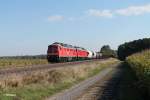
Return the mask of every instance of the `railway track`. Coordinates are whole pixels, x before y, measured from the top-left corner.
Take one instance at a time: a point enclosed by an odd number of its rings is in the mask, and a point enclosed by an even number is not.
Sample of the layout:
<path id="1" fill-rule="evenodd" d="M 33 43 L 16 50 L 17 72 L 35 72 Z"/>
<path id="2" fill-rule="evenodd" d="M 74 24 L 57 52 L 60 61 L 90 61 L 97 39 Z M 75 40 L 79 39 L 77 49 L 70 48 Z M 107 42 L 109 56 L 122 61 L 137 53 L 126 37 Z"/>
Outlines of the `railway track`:
<path id="1" fill-rule="evenodd" d="M 41 70 L 45 70 L 53 68 L 64 67 L 71 66 L 69 65 L 73 66 L 72 65 L 84 64 L 88 63 L 86 64 L 93 62 L 102 61 L 107 59 L 94 59 L 96 60 L 91 60 L 79 61 L 73 62 L 59 63 L 50 64 L 42 65 L 33 66 L 27 67 L 22 67 L 14 68 L 0 69 L 0 76 L 4 76 L 7 75 L 7 76 L 11 74 L 21 74 L 30 72 L 35 71 Z"/>

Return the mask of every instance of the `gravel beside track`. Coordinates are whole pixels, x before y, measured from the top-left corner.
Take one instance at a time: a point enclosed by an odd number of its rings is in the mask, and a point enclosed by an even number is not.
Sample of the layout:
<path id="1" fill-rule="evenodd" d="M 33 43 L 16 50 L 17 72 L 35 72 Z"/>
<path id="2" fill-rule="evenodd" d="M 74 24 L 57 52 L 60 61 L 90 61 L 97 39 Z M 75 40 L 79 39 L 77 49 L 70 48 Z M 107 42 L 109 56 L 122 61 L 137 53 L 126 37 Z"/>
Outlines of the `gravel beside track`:
<path id="1" fill-rule="evenodd" d="M 92 86 L 99 81 L 103 81 L 104 83 L 104 80 L 103 80 L 105 76 L 109 75 L 111 73 L 116 71 L 118 65 L 119 67 L 119 64 L 118 64 L 114 64 L 116 65 L 112 65 L 112 66 L 107 68 L 103 70 L 97 75 L 90 78 L 72 87 L 72 88 L 65 91 L 61 93 L 59 93 L 45 100 L 76 100 L 78 99 L 81 100 L 77 97 L 83 98 L 79 96 L 84 95 L 84 93 L 86 93 L 88 88 Z M 94 100 L 93 98 L 91 99 L 87 99 L 86 97 L 86 99 L 83 97 L 84 98 L 83 100 Z"/>
<path id="2" fill-rule="evenodd" d="M 29 73 L 33 71 L 44 70 L 55 68 L 61 67 L 65 67 L 70 66 L 68 67 L 72 66 L 73 67 L 72 65 L 84 64 L 93 63 L 94 62 L 106 60 L 107 59 L 96 59 L 94 60 L 77 61 L 75 62 L 59 63 L 49 64 L 43 65 L 39 65 L 27 67 L 22 67 L 14 68 L 0 69 L 0 77 L 12 75 L 10 74 L 20 74 Z"/>

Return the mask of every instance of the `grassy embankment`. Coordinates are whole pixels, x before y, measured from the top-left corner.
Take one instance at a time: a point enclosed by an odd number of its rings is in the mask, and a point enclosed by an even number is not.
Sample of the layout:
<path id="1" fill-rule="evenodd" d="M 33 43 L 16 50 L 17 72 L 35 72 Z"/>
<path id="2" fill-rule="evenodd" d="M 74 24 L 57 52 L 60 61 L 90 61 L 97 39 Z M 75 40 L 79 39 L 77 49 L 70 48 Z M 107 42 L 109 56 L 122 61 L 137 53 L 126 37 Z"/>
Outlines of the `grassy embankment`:
<path id="1" fill-rule="evenodd" d="M 107 60 L 94 63 L 88 64 L 77 65 L 73 67 L 69 67 L 59 68 L 53 69 L 45 72 L 41 72 L 31 73 L 33 74 L 22 78 L 15 78 L 13 81 L 12 78 L 7 82 L 5 81 L 3 85 L 3 83 L 1 84 L 0 99 L 5 100 L 13 100 L 15 97 L 15 99 L 32 100 L 40 100 L 45 98 L 54 94 L 70 87 L 88 78 L 97 74 L 103 69 L 107 67 L 109 67 L 116 63 L 120 62 L 119 61 L 115 59 L 109 59 Z M 17 79 L 19 79 L 19 80 L 15 80 Z"/>
<path id="2" fill-rule="evenodd" d="M 145 98 L 149 96 L 150 96 L 150 50 L 148 50 L 138 53 L 135 54 L 128 57 L 126 61 L 136 75 L 137 79 L 138 77 L 138 82 L 136 82 L 136 86 L 137 85 L 139 89 L 141 89 L 143 93 L 145 96 Z M 144 98 L 142 99 L 144 100 Z"/>
<path id="3" fill-rule="evenodd" d="M 123 70 L 122 75 L 122 77 L 118 86 L 117 92 L 116 95 L 115 100 L 144 100 L 142 94 L 141 96 L 141 92 L 136 83 L 138 82 L 136 81 L 138 81 L 136 76 L 132 69 L 131 68 L 128 64 L 124 62 L 121 67 L 122 67 L 122 72 Z"/>
<path id="4" fill-rule="evenodd" d="M 9 58 L 5 59 L 7 58 L 1 58 L 0 61 L 0 68 L 4 68 L 17 67 L 23 67 L 35 65 L 48 64 L 48 63 L 47 59 L 18 59 L 12 58 L 14 59 Z"/>

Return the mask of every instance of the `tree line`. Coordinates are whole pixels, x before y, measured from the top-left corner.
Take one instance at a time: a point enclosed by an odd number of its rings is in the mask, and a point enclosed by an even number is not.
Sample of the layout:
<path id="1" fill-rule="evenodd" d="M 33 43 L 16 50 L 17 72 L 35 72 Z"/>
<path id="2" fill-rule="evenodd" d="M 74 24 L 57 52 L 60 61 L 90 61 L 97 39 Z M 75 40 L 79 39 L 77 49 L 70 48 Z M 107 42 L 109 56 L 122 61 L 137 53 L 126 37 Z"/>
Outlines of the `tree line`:
<path id="1" fill-rule="evenodd" d="M 127 42 L 123 44 L 118 47 L 118 53 L 117 51 L 118 57 L 120 60 L 125 60 L 127 56 L 129 56 L 133 54 L 141 51 L 146 49 L 150 49 L 150 38 L 145 38 L 143 39 L 136 40 L 129 42 Z"/>
<path id="2" fill-rule="evenodd" d="M 102 46 L 102 47 L 100 51 L 100 53 L 101 53 L 103 57 L 112 57 L 116 58 L 117 56 L 117 51 L 112 49 L 111 49 L 109 45 L 106 45 Z"/>
<path id="3" fill-rule="evenodd" d="M 44 55 L 32 55 L 18 56 L 8 56 L 0 57 L 0 59 L 46 59 L 47 57 L 47 56 L 43 54 Z"/>

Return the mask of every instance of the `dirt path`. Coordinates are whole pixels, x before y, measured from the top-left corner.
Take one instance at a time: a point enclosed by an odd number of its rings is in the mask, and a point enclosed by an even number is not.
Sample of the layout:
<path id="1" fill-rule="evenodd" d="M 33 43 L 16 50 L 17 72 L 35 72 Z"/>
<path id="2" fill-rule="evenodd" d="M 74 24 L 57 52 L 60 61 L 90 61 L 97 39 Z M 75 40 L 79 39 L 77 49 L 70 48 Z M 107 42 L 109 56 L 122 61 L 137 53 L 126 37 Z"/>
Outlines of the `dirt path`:
<path id="1" fill-rule="evenodd" d="M 148 100 L 143 98 L 145 97 L 141 95 L 141 91 L 139 90 L 137 86 L 135 86 L 136 81 L 136 77 L 134 73 L 133 73 L 131 68 L 122 63 L 122 65 L 117 67 L 116 70 L 114 70 L 106 76 L 100 81 L 99 81 L 94 85 L 86 90 L 85 93 L 80 96 L 77 100 Z"/>
<path id="2" fill-rule="evenodd" d="M 77 100 L 116 100 L 114 99 L 113 99 L 115 95 L 115 92 L 120 81 L 121 77 L 122 71 L 120 67 L 121 66 L 116 66 L 115 69 L 108 74 L 104 77 L 103 78 L 103 79 L 97 82 L 97 83 L 90 87 L 86 90 L 85 89 L 85 93 L 83 93 L 80 97 L 79 96 Z"/>
<path id="3" fill-rule="evenodd" d="M 54 96 L 47 99 L 45 100 L 78 100 L 76 99 L 81 100 L 95 100 L 92 98 L 97 98 L 97 96 L 93 97 L 93 93 L 92 96 L 88 90 L 90 87 L 90 90 L 92 86 L 96 87 L 95 86 L 94 84 L 98 82 L 102 83 L 100 84 L 103 85 L 101 84 L 106 84 L 105 81 L 106 83 L 105 79 L 106 80 L 110 77 L 113 75 L 111 74 L 118 73 L 119 66 L 118 64 L 107 68 L 102 71 L 97 75 L 86 80 L 78 84 L 70 89 L 67 90 L 61 93 L 57 94 Z M 93 89 L 93 91 L 96 91 L 96 89 Z M 91 92 L 94 93 L 96 92 Z"/>

